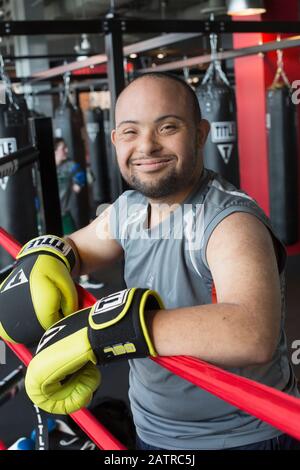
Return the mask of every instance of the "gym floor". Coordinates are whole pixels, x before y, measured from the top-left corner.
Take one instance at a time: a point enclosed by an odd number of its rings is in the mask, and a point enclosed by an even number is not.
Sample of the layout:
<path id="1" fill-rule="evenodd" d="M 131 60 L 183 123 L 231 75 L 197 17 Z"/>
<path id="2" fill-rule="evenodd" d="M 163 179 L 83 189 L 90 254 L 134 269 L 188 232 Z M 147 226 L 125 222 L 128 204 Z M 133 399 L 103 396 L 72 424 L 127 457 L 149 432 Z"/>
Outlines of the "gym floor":
<path id="1" fill-rule="evenodd" d="M 8 446 L 24 435 L 28 437 L 37 423 L 36 416 L 33 406 L 27 397 L 25 392 L 22 389 L 16 396 L 5 403 L 1 407 L 0 434 L 0 439 Z M 296 350 L 292 349 L 292 345 L 295 340 L 299 340 L 299 344 L 298 348 L 300 351 L 300 317 L 299 312 L 300 256 L 289 256 L 287 267 L 287 305 L 286 328 L 288 346 L 291 358 Z M 102 375 L 102 384 L 95 395 L 92 405 L 93 406 L 104 401 L 106 397 L 120 399 L 128 403 L 127 390 L 128 392 L 128 367 L 127 362 L 119 362 L 101 369 Z M 122 276 L 122 263 L 116 265 L 114 269 L 99 271 L 93 275 L 93 278 L 104 283 L 104 287 L 98 290 L 93 290 L 90 292 L 98 298 L 124 288 L 124 284 Z M 20 363 L 7 347 L 6 364 L 0 366 L 0 381 L 6 376 L 20 364 Z M 300 364 L 292 364 L 298 380 L 300 380 Z M 300 363 L 300 354 L 294 354 L 298 358 Z"/>

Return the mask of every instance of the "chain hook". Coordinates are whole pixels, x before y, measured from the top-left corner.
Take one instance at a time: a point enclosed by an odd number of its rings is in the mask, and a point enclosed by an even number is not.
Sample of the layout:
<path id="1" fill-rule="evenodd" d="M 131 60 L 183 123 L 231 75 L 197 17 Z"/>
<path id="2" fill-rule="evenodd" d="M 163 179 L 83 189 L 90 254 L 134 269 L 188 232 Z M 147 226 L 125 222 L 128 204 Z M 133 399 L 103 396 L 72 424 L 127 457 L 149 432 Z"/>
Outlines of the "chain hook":
<path id="1" fill-rule="evenodd" d="M 65 72 L 63 76 L 64 88 L 62 96 L 62 107 L 64 108 L 66 105 L 70 97 L 70 74 L 71 76 L 70 72 Z"/>
<path id="2" fill-rule="evenodd" d="M 283 55 L 283 51 L 282 49 L 278 49 L 276 50 L 277 58 L 277 68 L 275 76 L 271 86 L 271 88 L 275 88 L 279 86 L 279 82 L 281 78 L 282 80 L 286 86 L 290 88 L 291 85 L 287 76 L 284 69 Z M 277 41 L 280 42 L 281 38 L 279 34 L 277 37 Z"/>

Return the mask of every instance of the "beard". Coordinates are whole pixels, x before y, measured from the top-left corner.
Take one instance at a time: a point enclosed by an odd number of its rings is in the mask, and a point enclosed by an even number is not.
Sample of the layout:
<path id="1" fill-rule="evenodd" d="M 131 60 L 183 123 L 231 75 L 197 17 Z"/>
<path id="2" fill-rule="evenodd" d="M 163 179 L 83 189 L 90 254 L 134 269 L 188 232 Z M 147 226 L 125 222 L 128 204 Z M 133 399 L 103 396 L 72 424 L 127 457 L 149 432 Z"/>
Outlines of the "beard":
<path id="1" fill-rule="evenodd" d="M 200 158 L 196 154 L 185 164 L 179 173 L 175 168 L 170 169 L 166 174 L 157 178 L 153 177 L 153 181 L 149 182 L 143 181 L 137 174 L 133 174 L 130 176 L 123 176 L 130 187 L 140 192 L 148 198 L 155 199 L 161 199 L 175 194 L 186 189 L 193 184 L 195 177 L 195 171 L 200 161 L 196 161 Z"/>

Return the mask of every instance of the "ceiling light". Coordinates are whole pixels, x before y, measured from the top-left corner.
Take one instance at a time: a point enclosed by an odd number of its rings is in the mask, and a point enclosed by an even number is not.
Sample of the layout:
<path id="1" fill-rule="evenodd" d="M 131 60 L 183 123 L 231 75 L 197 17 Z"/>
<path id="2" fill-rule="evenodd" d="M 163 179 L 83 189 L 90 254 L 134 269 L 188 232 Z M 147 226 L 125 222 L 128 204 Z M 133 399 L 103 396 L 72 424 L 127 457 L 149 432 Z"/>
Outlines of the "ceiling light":
<path id="1" fill-rule="evenodd" d="M 136 59 L 138 56 L 136 53 L 132 53 L 128 56 L 132 59 Z"/>
<path id="2" fill-rule="evenodd" d="M 78 42 L 74 47 L 74 49 L 78 55 L 79 54 L 81 55 L 76 59 L 79 60 L 83 60 L 87 58 L 87 54 L 91 52 L 91 44 L 90 42 L 87 34 L 82 34 L 81 37 L 79 45 Z"/>
<path id="3" fill-rule="evenodd" d="M 264 5 L 264 0 L 227 0 L 227 8 L 228 6 L 227 14 L 232 16 L 236 15 L 237 16 L 244 16 L 261 14 L 266 12 Z"/>
<path id="4" fill-rule="evenodd" d="M 158 59 L 164 59 L 165 58 L 165 54 L 163 53 L 158 53 L 157 56 Z"/>
<path id="5" fill-rule="evenodd" d="M 86 51 L 91 49 L 91 45 L 88 37 L 87 34 L 82 34 L 81 36 L 81 40 L 80 47 L 81 49 Z"/>

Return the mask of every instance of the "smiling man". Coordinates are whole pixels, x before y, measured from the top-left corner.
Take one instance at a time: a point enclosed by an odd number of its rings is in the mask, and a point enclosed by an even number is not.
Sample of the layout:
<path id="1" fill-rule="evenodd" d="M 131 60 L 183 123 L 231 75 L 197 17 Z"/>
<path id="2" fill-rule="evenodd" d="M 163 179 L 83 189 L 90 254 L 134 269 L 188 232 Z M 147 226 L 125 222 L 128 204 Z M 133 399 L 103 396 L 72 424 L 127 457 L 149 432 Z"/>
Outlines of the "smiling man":
<path id="1" fill-rule="evenodd" d="M 203 163 L 199 155 L 199 148 L 203 146 L 210 126 L 206 120 L 201 120 L 200 110 L 193 96 L 193 91 L 187 86 L 184 94 L 181 83 L 154 78 L 149 76 L 138 79 L 120 94 L 116 107 L 116 129 L 112 133 L 112 140 L 116 148 L 119 166 L 122 175 L 128 184 L 145 195 L 146 197 L 173 203 L 181 200 L 199 177 L 202 171 Z M 154 89 L 155 93 L 145 93 L 149 86 Z M 130 102 L 130 111 L 127 107 Z"/>
<path id="2" fill-rule="evenodd" d="M 272 427 L 172 374 L 152 361 L 147 356 L 189 355 L 199 358 L 292 395 L 298 396 L 296 381 L 289 363 L 284 330 L 285 298 L 284 285 L 285 249 L 273 233 L 269 220 L 253 199 L 214 173 L 203 167 L 203 149 L 209 130 L 209 123 L 202 119 L 196 96 L 188 85 L 176 77 L 155 73 L 142 76 L 130 83 L 118 98 L 116 109 L 116 127 L 112 135 L 122 176 L 133 189 L 124 193 L 116 202 L 87 227 L 70 235 L 68 240 L 78 256 L 74 274 L 90 272 L 101 267 L 110 266 L 123 255 L 125 262 L 125 279 L 128 290 L 102 299 L 89 312 L 89 324 L 80 312 L 62 321 L 53 340 L 46 336 L 28 370 L 26 388 L 32 399 L 42 407 L 53 410 L 68 409 L 67 397 L 77 380 L 80 385 L 80 395 L 75 398 L 83 405 L 91 396 L 90 392 L 99 384 L 92 363 L 106 363 L 121 357 L 130 359 L 130 401 L 138 437 L 138 449 L 295 449 L 297 442 Z M 85 382 L 77 376 L 70 381 L 60 382 L 67 375 L 78 373 L 85 370 Z M 216 290 L 218 303 L 212 304 L 213 285 Z M 61 388 L 65 388 L 64 408 L 61 408 Z M 59 387 L 59 400 L 53 383 L 54 379 Z M 51 393 L 45 393 L 47 383 L 51 385 Z M 157 291 L 164 303 L 157 296 L 148 301 Z M 56 371 L 64 369 L 61 377 Z"/>

